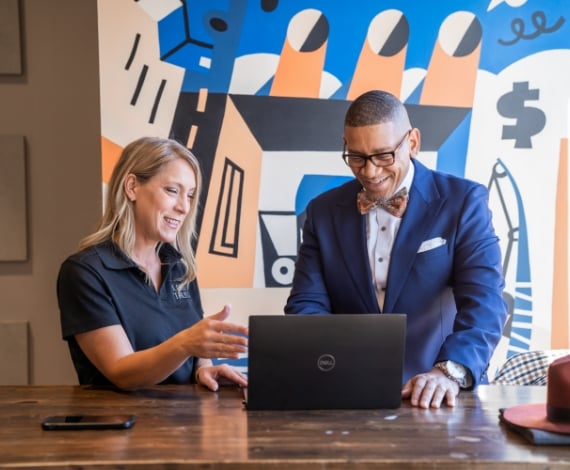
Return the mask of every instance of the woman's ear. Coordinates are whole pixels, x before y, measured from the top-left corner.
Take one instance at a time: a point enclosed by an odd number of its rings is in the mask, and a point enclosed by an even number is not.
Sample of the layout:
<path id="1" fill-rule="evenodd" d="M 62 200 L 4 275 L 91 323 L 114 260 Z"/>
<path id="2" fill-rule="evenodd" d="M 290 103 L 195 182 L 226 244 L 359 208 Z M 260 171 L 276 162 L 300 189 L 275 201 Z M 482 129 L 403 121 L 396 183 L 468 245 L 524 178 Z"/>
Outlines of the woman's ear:
<path id="1" fill-rule="evenodd" d="M 128 199 L 132 202 L 136 200 L 137 179 L 135 175 L 131 173 L 129 173 L 126 177 L 124 181 L 124 187 L 125 193 Z"/>

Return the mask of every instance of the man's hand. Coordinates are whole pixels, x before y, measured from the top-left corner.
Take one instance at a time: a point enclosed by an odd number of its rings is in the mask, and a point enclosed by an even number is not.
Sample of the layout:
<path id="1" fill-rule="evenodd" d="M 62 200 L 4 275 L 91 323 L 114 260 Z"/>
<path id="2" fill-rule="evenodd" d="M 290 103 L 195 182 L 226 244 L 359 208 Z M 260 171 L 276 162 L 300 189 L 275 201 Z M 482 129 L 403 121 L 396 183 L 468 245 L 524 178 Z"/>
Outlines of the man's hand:
<path id="1" fill-rule="evenodd" d="M 459 386 L 456 382 L 448 378 L 440 369 L 434 368 L 431 371 L 414 376 L 406 383 L 402 389 L 402 399 L 410 399 L 411 405 L 425 409 L 430 408 L 439 408 L 445 398 L 447 405 L 451 407 L 455 406 L 457 396 L 459 392 Z"/>

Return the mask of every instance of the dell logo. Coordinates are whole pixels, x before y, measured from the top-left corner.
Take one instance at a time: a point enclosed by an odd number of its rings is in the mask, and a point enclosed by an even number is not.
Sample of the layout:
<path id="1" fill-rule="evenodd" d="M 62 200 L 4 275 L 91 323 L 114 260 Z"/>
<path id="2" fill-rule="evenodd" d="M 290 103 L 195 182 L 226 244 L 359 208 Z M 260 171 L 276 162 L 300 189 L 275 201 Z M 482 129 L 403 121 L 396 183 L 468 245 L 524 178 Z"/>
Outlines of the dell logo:
<path id="1" fill-rule="evenodd" d="M 317 361 L 317 365 L 318 369 L 324 372 L 327 372 L 331 370 L 335 367 L 335 359 L 333 355 L 329 354 L 324 354 L 319 357 Z"/>

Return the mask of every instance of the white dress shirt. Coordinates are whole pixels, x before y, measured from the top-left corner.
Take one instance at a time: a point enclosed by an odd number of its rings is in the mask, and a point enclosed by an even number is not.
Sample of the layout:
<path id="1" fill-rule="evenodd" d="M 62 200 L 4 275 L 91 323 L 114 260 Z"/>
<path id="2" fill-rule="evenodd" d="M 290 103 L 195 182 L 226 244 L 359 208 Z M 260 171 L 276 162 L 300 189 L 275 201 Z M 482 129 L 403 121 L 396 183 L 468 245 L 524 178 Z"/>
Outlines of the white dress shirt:
<path id="1" fill-rule="evenodd" d="M 367 244 L 373 284 L 374 284 L 378 303 L 381 311 L 383 308 L 387 278 L 393 244 L 400 225 L 401 219 L 392 215 L 384 209 L 378 207 L 367 213 Z M 396 192 L 404 187 L 408 187 L 408 195 L 413 180 L 414 172 L 414 166 L 411 161 L 407 173 Z"/>

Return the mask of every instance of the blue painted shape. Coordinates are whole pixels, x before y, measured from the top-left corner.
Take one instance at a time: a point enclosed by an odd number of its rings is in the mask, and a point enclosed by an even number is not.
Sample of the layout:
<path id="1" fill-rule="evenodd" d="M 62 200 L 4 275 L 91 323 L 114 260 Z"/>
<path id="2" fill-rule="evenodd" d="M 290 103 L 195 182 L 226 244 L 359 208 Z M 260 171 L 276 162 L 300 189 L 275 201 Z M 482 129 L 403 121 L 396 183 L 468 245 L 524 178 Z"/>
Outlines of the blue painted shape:
<path id="1" fill-rule="evenodd" d="M 517 253 L 515 282 L 518 284 L 531 285 L 530 259 L 529 255 L 528 232 L 524 207 L 522 198 L 518 187 L 514 178 L 504 163 L 498 158 L 498 163 L 508 178 L 516 200 L 519 224 L 518 225 Z M 514 300 L 514 311 L 518 313 L 513 316 L 513 323 L 512 332 L 516 332 L 522 337 L 528 340 L 526 343 L 512 337 L 512 333 L 509 342 L 509 347 L 508 356 L 520 349 L 529 350 L 532 333 L 532 325 L 533 321 L 532 304 L 532 291 L 530 287 L 517 288 Z M 525 293 L 524 298 L 521 297 L 520 293 Z M 529 312 L 526 316 L 520 312 Z"/>
<path id="2" fill-rule="evenodd" d="M 307 205 L 311 200 L 320 194 L 328 190 L 341 185 L 355 177 L 349 176 L 327 175 L 315 175 L 305 174 L 302 179 L 297 190 L 295 204 L 295 213 L 298 215 L 304 212 Z"/>
<path id="3" fill-rule="evenodd" d="M 466 164 L 467 150 L 469 139 L 469 133 L 471 122 L 472 111 L 469 111 L 463 120 L 449 136 L 440 147 L 438 151 L 437 165 L 436 169 L 440 171 L 462 177 L 464 177 Z"/>

